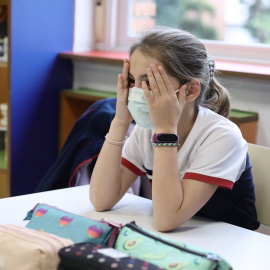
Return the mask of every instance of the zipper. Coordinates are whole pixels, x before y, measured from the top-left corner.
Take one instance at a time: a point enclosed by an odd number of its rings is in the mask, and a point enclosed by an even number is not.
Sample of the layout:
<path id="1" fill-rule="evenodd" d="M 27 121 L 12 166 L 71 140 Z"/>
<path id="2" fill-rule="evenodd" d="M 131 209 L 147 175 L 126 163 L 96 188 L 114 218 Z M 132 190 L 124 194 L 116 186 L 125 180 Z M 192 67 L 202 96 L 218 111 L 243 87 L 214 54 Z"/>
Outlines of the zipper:
<path id="1" fill-rule="evenodd" d="M 100 222 L 105 225 L 106 225 L 111 228 L 112 226 L 115 227 L 121 228 L 122 226 L 122 224 L 117 223 L 107 220 L 107 218 L 101 218 L 101 220 L 99 220 L 95 219 L 80 215 L 69 212 L 58 208 L 54 206 L 49 205 L 45 203 L 38 203 L 29 211 L 28 211 L 27 215 L 24 220 L 31 220 L 32 217 L 34 212 L 37 207 L 37 206 L 41 206 L 44 205 L 48 207 L 52 208 L 65 213 L 70 214 L 81 217 L 91 220 L 95 221 Z"/>
<path id="2" fill-rule="evenodd" d="M 217 255 L 210 253 L 204 253 L 196 251 L 183 247 L 179 246 L 164 239 L 162 239 L 151 234 L 141 229 L 137 226 L 135 222 L 131 222 L 125 225 L 125 226 L 142 234 L 155 240 L 165 244 L 173 247 L 182 251 L 183 251 L 199 256 L 206 258 L 212 262 L 217 263 L 221 260 L 220 259 Z"/>
<path id="3" fill-rule="evenodd" d="M 115 227 L 112 232 L 107 245 L 109 247 L 114 247 L 117 237 L 118 236 L 120 232 L 120 228 Z"/>
<path id="4" fill-rule="evenodd" d="M 120 232 L 122 228 L 122 224 L 113 222 L 114 221 L 111 221 L 106 218 L 101 218 L 100 222 L 107 224 L 113 227 L 113 230 L 109 239 L 107 246 L 110 247 L 114 247 L 114 245 L 116 241 L 116 239 Z"/>

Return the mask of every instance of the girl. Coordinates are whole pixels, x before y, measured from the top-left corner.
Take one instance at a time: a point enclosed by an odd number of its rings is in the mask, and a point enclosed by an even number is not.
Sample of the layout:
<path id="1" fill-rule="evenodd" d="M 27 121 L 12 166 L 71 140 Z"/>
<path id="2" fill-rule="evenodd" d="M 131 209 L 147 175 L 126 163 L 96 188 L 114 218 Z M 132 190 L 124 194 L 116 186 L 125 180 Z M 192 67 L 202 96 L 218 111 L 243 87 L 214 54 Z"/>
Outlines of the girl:
<path id="1" fill-rule="evenodd" d="M 139 175 L 147 175 L 152 185 L 152 197 L 154 221 L 158 231 L 170 231 L 182 225 L 195 214 L 233 224 L 254 230 L 260 227 L 256 217 L 254 189 L 250 164 L 247 152 L 247 144 L 237 126 L 229 120 L 230 104 L 228 93 L 218 82 L 215 76 L 215 63 L 207 54 L 204 45 L 195 37 L 187 32 L 171 28 L 157 28 L 143 33 L 141 37 L 130 49 L 130 58 L 124 60 L 123 73 L 118 75 L 116 112 L 93 172 L 90 184 L 90 199 L 96 210 L 101 211 L 111 209 L 123 196 Z M 127 140 L 126 134 L 133 119 L 137 124 Z"/>

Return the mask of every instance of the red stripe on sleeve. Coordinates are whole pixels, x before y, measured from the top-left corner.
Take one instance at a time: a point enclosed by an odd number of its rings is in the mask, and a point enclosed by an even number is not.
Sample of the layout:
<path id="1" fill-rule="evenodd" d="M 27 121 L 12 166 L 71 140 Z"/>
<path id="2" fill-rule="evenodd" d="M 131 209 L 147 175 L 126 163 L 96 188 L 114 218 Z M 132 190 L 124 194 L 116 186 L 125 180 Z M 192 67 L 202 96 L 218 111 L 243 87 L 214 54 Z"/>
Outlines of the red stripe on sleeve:
<path id="1" fill-rule="evenodd" d="M 146 173 L 142 171 L 138 168 L 132 163 L 126 159 L 122 157 L 121 164 L 136 174 L 140 176 L 145 175 L 146 175 Z"/>
<path id="2" fill-rule="evenodd" d="M 185 179 L 189 179 L 196 180 L 212 184 L 218 185 L 220 188 L 231 189 L 233 188 L 233 182 L 225 179 L 208 176 L 200 174 L 192 173 L 185 173 L 184 178 Z"/>

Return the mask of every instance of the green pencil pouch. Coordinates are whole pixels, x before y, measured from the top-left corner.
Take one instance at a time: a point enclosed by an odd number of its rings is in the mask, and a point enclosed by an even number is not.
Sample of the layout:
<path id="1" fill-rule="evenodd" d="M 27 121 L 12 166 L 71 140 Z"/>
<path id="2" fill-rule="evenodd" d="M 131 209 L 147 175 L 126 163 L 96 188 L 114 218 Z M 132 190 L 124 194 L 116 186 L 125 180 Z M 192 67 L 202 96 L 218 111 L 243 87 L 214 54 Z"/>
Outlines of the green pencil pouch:
<path id="1" fill-rule="evenodd" d="M 105 246 L 113 246 L 115 239 L 119 233 L 119 229 L 122 225 L 105 221 L 100 221 L 92 219 L 82 216 L 71 213 L 48 205 L 39 203 L 30 211 L 29 211 L 25 220 L 30 220 L 26 226 L 28 228 L 49 233 L 56 235 L 60 237 L 69 239 L 75 243 L 88 242 L 96 244 L 101 244 Z"/>
<path id="2" fill-rule="evenodd" d="M 136 225 L 134 221 L 125 225 L 122 229 L 115 243 L 115 249 L 134 257 L 148 262 L 152 264 L 156 265 L 162 269 L 172 269 L 177 270 L 181 269 L 188 270 L 204 270 L 202 269 L 228 270 L 233 268 L 224 259 L 214 254 L 197 247 L 178 242 L 161 236 Z"/>

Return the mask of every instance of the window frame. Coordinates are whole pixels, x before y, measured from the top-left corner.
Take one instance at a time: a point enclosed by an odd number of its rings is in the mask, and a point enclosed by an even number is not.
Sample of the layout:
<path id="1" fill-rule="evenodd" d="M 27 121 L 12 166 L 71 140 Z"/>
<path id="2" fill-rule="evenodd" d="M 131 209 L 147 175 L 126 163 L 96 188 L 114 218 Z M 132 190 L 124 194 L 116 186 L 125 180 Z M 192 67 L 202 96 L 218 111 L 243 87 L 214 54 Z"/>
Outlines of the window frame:
<path id="1" fill-rule="evenodd" d="M 106 32 L 104 40 L 101 42 L 97 42 L 96 47 L 98 50 L 111 51 L 128 51 L 129 47 L 134 39 L 134 38 L 126 36 L 128 24 L 128 16 L 125 15 L 130 12 L 128 2 L 129 4 L 129 0 L 111 0 L 105 2 L 106 15 L 104 19 L 105 21 L 105 32 Z M 201 40 L 205 46 L 209 55 L 210 55 L 215 59 L 228 61 L 248 63 L 265 64 L 265 65 L 270 64 L 270 46 L 261 44 L 255 45 L 254 46 L 248 45 L 236 45 L 223 42 L 219 41 L 209 40 Z"/>

